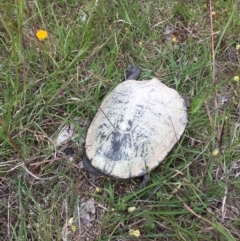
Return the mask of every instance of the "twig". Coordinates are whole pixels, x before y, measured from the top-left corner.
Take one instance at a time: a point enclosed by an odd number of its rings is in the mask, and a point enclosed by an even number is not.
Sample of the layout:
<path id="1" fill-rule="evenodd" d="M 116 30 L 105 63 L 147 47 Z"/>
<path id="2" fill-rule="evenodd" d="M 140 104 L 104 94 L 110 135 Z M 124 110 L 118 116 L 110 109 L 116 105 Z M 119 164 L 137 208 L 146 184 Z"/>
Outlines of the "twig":
<path id="1" fill-rule="evenodd" d="M 217 83 L 216 76 L 216 66 L 215 55 L 214 38 L 213 25 L 212 8 L 212 1 L 210 0 L 209 2 L 210 20 L 211 35 L 211 39 L 212 57 L 212 74 L 214 89 L 214 106 L 216 110 L 218 106 L 217 98 L 217 95 L 216 88 L 215 88 Z M 223 132 L 220 125 L 218 123 L 217 126 L 217 134 L 218 132 L 217 141 L 219 153 L 221 156 L 222 152 L 222 134 Z"/>
<path id="2" fill-rule="evenodd" d="M 213 84 L 216 85 L 216 68 L 215 57 L 214 42 L 214 38 L 213 25 L 212 10 L 212 2 L 211 0 L 209 1 L 210 15 L 210 20 L 211 36 L 211 40 L 212 56 L 212 70 Z"/>

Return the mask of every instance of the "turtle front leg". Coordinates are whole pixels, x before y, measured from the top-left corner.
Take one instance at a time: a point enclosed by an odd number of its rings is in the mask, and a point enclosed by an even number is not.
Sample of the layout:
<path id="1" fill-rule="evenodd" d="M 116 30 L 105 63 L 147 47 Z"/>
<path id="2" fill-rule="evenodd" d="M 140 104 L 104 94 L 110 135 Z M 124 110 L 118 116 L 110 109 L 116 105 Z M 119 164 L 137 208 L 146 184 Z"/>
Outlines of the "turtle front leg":
<path id="1" fill-rule="evenodd" d="M 85 153 L 82 160 L 83 161 L 83 165 L 85 169 L 88 173 L 91 180 L 92 179 L 94 181 L 100 176 L 104 175 L 103 174 L 93 167 L 87 157 Z"/>
<path id="2" fill-rule="evenodd" d="M 142 182 L 140 184 L 140 188 L 142 188 L 146 187 L 150 180 L 150 176 L 148 173 L 144 175 L 143 178 Z"/>

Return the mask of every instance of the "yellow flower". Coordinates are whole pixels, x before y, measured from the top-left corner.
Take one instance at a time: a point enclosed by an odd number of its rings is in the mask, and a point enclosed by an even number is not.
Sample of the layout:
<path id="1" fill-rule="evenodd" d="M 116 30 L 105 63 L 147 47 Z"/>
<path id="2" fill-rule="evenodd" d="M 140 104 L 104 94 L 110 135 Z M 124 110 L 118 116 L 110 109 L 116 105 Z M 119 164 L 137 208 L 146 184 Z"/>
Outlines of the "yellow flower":
<path id="1" fill-rule="evenodd" d="M 239 81 L 239 76 L 234 76 L 233 80 L 237 82 Z"/>
<path id="2" fill-rule="evenodd" d="M 36 36 L 37 37 L 39 41 L 41 41 L 45 40 L 48 36 L 48 32 L 44 30 L 41 29 L 37 31 Z"/>
<path id="3" fill-rule="evenodd" d="M 73 224 L 73 217 L 71 217 L 68 222 L 68 225 L 73 232 L 77 231 L 76 230 L 76 226 L 74 225 Z"/>
<path id="4" fill-rule="evenodd" d="M 236 50 L 240 50 L 240 44 L 237 44 L 236 46 Z"/>
<path id="5" fill-rule="evenodd" d="M 128 233 L 128 234 L 132 236 L 139 237 L 140 236 L 140 232 L 141 231 L 137 230 L 130 229 Z"/>
<path id="6" fill-rule="evenodd" d="M 177 43 L 178 41 L 178 39 L 174 36 L 175 37 L 171 37 L 173 38 L 171 39 L 173 43 Z"/>
<path id="7" fill-rule="evenodd" d="M 72 224 L 71 229 L 74 233 L 76 231 L 76 227 L 77 226 L 73 225 Z"/>

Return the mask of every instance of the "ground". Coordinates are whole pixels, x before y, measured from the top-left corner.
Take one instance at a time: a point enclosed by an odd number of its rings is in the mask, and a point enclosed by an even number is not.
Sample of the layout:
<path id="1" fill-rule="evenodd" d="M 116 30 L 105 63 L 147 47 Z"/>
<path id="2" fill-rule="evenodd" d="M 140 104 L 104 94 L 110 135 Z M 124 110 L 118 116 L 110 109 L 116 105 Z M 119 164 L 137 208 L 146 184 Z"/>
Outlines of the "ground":
<path id="1" fill-rule="evenodd" d="M 240 108 L 240 29 L 239 0 L 197 1 L 191 0 L 171 1 L 128 1 L 93 0 L 87 1 L 27 1 L 20 0 L 0 2 L 0 91 L 0 240 L 160 240 L 165 241 L 190 240 L 203 241 L 207 240 L 230 241 L 240 240 L 239 208 L 240 202 L 240 142 L 239 138 Z M 177 90 L 181 95 L 189 98 L 189 123 L 182 138 L 160 166 L 150 174 L 151 181 L 145 188 L 139 189 L 140 179 L 122 181 L 102 177 L 92 181 L 82 166 L 83 145 L 87 129 L 104 97 L 119 83 L 124 79 L 125 70 L 129 64 L 135 64 L 142 69 L 141 80 L 156 77 L 169 86 Z"/>

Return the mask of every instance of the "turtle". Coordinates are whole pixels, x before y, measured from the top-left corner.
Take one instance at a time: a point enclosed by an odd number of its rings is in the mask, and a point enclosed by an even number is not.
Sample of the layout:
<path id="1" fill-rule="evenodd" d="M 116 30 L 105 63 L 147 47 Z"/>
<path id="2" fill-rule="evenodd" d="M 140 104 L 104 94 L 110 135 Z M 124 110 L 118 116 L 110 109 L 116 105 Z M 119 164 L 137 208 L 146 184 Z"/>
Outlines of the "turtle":
<path id="1" fill-rule="evenodd" d="M 145 178 L 140 186 L 145 186 L 149 180 L 149 173 L 159 165 L 179 140 L 184 132 L 188 122 L 187 104 L 184 98 L 175 90 L 167 86 L 158 79 L 145 80 L 139 81 L 141 71 L 136 65 L 130 65 L 126 72 L 126 80 L 117 85 L 105 98 L 99 108 L 88 129 L 85 141 L 85 153 L 83 159 L 83 164 L 87 172 L 92 176 L 107 176 L 119 179 L 128 179 L 142 176 Z"/>

